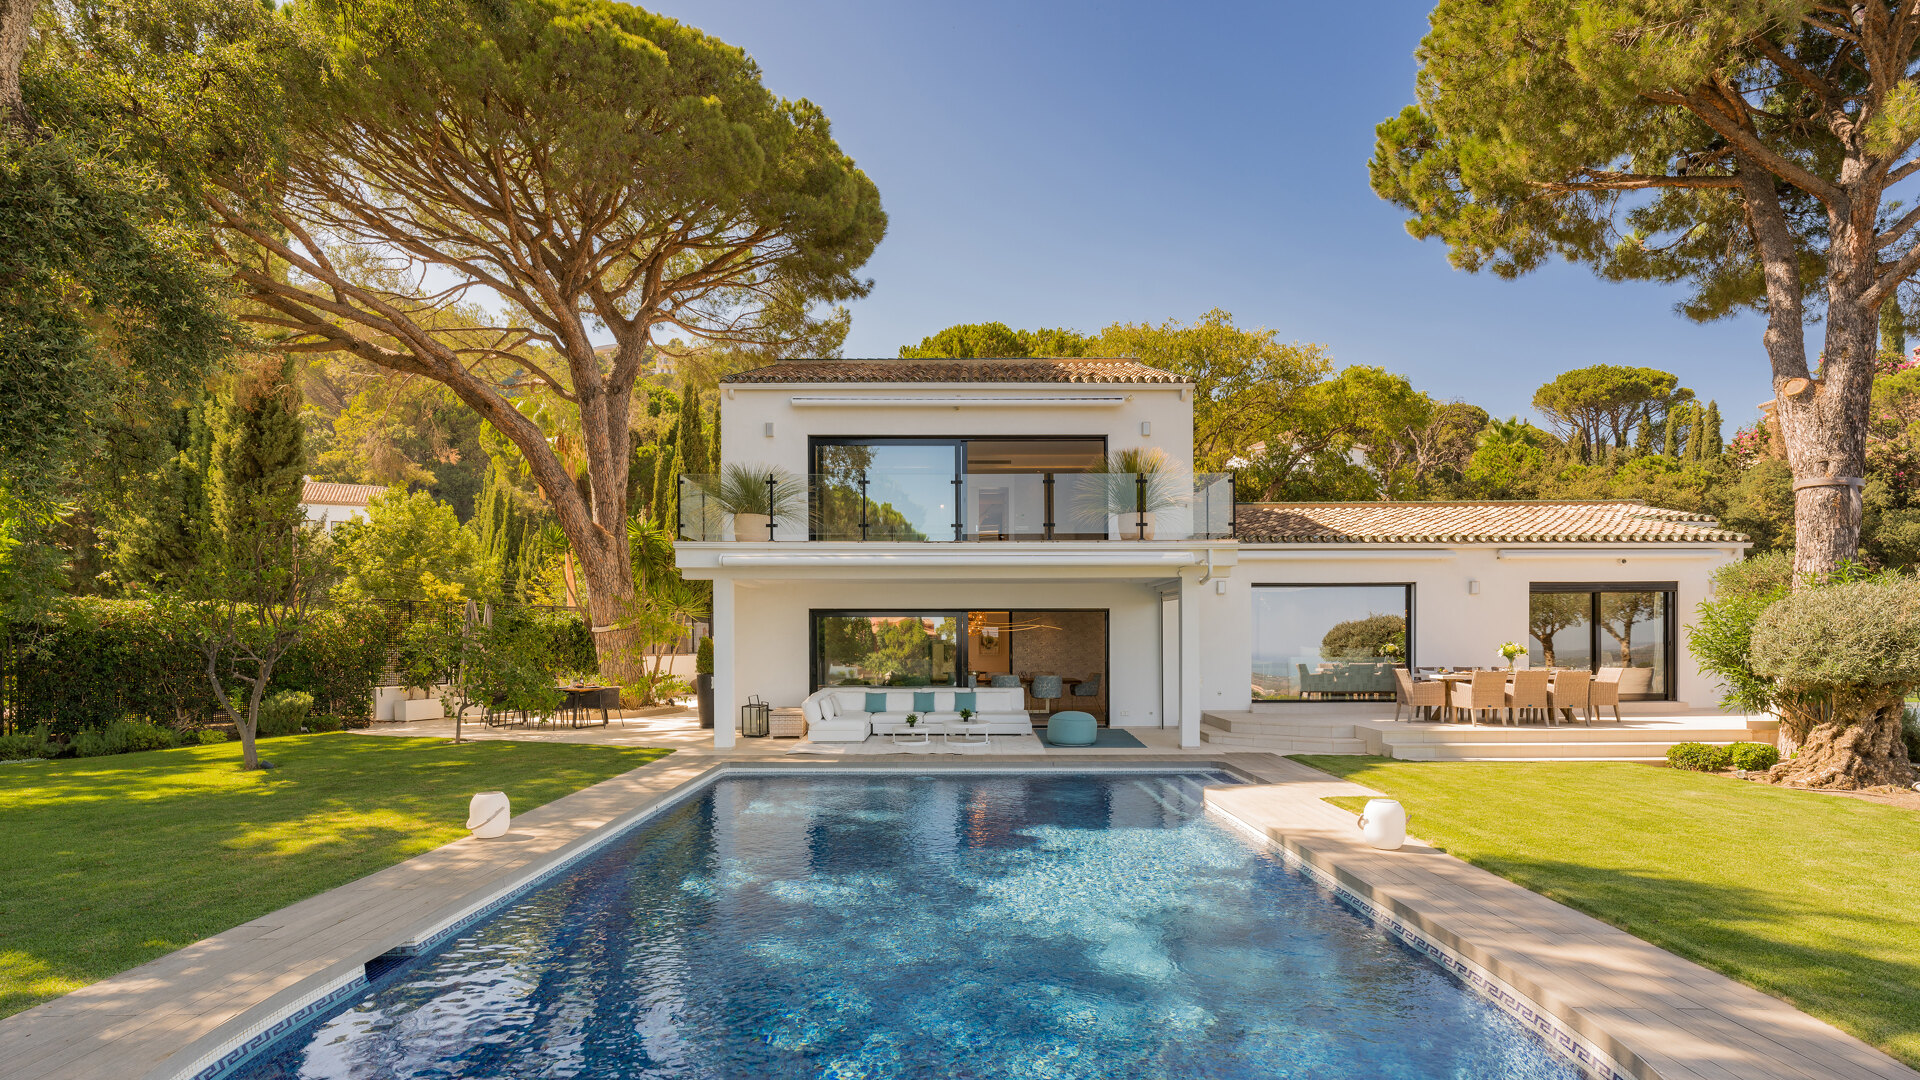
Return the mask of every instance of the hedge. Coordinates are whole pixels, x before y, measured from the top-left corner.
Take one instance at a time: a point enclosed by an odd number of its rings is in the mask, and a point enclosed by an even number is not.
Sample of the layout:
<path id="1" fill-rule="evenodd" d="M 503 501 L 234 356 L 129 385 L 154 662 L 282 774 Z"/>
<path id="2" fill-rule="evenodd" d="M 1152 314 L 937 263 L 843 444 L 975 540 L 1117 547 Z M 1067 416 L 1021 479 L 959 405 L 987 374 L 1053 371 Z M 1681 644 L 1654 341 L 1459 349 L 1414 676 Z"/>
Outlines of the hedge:
<path id="1" fill-rule="evenodd" d="M 41 725 L 51 734 L 70 738 L 80 731 L 131 718 L 177 728 L 199 727 L 218 721 L 204 663 L 190 628 L 171 623 L 163 610 L 145 600 L 75 597 L 34 623 L 0 628 L 12 641 L 11 730 L 22 733 Z M 277 665 L 270 692 L 300 691 L 313 696 L 312 715 L 355 728 L 369 724 L 372 694 L 389 667 L 391 651 L 409 619 L 437 614 L 426 606 L 369 603 L 336 605 L 319 611 L 303 637 Z M 596 670 L 591 631 L 571 612 L 541 610 L 526 615 L 552 627 L 557 661 L 569 669 Z"/>

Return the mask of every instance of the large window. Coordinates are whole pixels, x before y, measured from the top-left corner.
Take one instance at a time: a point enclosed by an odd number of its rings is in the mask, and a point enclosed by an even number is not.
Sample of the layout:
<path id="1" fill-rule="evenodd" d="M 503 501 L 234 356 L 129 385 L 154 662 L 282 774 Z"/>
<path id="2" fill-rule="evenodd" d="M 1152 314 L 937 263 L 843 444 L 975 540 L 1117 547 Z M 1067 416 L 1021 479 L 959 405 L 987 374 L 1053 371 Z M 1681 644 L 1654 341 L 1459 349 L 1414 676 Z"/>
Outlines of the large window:
<path id="1" fill-rule="evenodd" d="M 962 631 L 967 619 L 964 612 L 915 613 L 817 612 L 814 619 L 814 686 L 843 685 L 956 686 Z"/>
<path id="2" fill-rule="evenodd" d="M 1533 583 L 1530 596 L 1529 659 L 1536 666 L 1589 669 L 1622 668 L 1621 697 L 1628 700 L 1669 699 L 1673 696 L 1674 583 Z"/>
<path id="3" fill-rule="evenodd" d="M 819 540 L 892 540 L 896 541 L 1106 539 L 1105 515 L 1088 513 L 1082 500 L 1070 496 L 1080 489 L 1057 478 L 1073 478 L 1100 467 L 1106 451 L 1103 437 L 1073 437 L 1006 439 L 951 437 L 929 438 L 872 437 L 812 439 L 812 536 Z"/>
<path id="4" fill-rule="evenodd" d="M 1390 696 L 1396 691 L 1394 668 L 1409 664 L 1412 587 L 1406 584 L 1256 585 L 1253 589 L 1253 697 L 1265 701 L 1314 700 L 1362 700 Z"/>

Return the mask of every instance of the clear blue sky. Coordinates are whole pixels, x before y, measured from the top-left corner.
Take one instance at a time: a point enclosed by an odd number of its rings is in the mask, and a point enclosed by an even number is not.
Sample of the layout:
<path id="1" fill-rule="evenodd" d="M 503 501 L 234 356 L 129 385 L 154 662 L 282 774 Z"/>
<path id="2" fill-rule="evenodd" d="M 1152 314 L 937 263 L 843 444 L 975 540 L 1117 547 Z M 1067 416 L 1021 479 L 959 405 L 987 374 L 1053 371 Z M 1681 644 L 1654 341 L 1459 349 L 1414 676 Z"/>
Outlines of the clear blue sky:
<path id="1" fill-rule="evenodd" d="M 1372 195 L 1366 175 L 1373 125 L 1412 100 L 1415 50 L 1430 4 L 1191 3 L 880 0 L 653 0 L 647 5 L 744 48 L 758 60 L 774 93 L 814 100 L 832 120 L 837 141 L 878 184 L 891 228 L 868 268 L 875 290 L 855 306 L 847 356 L 885 356 L 951 323 L 999 320 L 1016 327 L 1063 326 L 1091 332 L 1115 321 L 1190 320 L 1215 305 L 1231 311 L 1240 325 L 1274 327 L 1284 339 L 1325 343 L 1337 364 L 1373 364 L 1408 375 L 1421 390 L 1477 403 L 1499 414 L 1528 413 L 1533 390 L 1564 369 L 1602 362 L 1661 367 L 1721 406 L 1731 435 L 1771 393 L 1757 315 L 1700 326 L 1674 313 L 1678 288 L 1601 282 L 1583 268 L 1561 264 L 1515 282 L 1451 270 L 1439 243 L 1412 240 L 1395 208 Z"/>

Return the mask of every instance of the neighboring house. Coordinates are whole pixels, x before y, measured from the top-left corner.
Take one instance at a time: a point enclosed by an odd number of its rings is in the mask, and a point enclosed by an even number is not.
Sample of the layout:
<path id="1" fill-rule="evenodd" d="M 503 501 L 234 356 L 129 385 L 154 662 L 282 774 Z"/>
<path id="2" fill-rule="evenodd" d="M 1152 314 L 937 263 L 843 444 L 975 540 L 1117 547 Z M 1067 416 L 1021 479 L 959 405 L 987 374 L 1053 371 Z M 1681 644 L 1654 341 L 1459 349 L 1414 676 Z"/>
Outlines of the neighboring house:
<path id="1" fill-rule="evenodd" d="M 1507 640 L 1530 646 L 1533 665 L 1624 667 L 1622 696 L 1707 703 L 1716 695 L 1681 646 L 1682 623 L 1706 595 L 1710 571 L 1743 555 L 1747 539 L 1693 515 L 1627 502 L 1233 504 L 1231 476 L 1192 473 L 1192 387 L 1185 377 L 1128 360 L 791 360 L 721 380 L 721 441 L 726 463 L 804 479 L 804 495 L 774 519 L 729 516 L 698 479 L 683 484 L 678 563 L 687 577 L 714 581 L 716 744 L 731 745 L 738 704 L 754 694 L 784 707 L 827 685 L 1021 685 L 1034 712 L 1080 709 L 1115 727 L 1178 727 L 1182 746 L 1198 746 L 1202 710 L 1243 710 L 1255 701 L 1374 700 L 1393 694 L 1395 665 L 1492 666 Z M 1161 454 L 1162 471 L 1145 477 L 1101 472 L 1115 454 L 1142 450 Z"/>
<path id="2" fill-rule="evenodd" d="M 384 493 L 388 488 L 378 485 L 364 485 L 314 481 L 308 478 L 304 484 L 301 503 L 306 519 L 330 529 L 335 525 L 346 520 L 365 520 L 370 499 Z"/>

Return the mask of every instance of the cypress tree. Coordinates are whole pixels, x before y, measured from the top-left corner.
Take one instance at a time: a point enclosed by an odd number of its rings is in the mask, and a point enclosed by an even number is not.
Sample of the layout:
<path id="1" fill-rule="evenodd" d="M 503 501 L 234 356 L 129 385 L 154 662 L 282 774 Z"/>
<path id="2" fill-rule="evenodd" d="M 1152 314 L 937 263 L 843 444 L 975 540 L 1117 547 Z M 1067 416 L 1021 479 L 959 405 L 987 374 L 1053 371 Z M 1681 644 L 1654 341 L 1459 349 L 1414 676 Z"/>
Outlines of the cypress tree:
<path id="1" fill-rule="evenodd" d="M 686 472 L 700 474 L 710 472 L 698 387 L 688 385 L 685 390 L 681 405 L 677 447 Z"/>
<path id="2" fill-rule="evenodd" d="M 304 433 L 300 415 L 302 399 L 294 374 L 293 359 L 258 356 L 242 366 L 218 396 L 211 412 L 211 461 L 208 503 L 214 533 L 224 537 L 238 536 L 263 523 L 276 528 L 296 521 L 304 483 Z"/>
<path id="3" fill-rule="evenodd" d="M 1669 410 L 1665 420 L 1662 453 L 1667 458 L 1677 459 L 1679 455 L 1683 408 L 1674 408 Z"/>
<path id="4" fill-rule="evenodd" d="M 122 484 L 111 512 L 116 543 L 113 555 L 116 574 L 122 582 L 176 582 L 200 560 L 211 526 L 207 487 L 211 463 L 210 400 L 203 394 L 171 411 L 147 466 L 139 469 Z"/>
<path id="5" fill-rule="evenodd" d="M 1716 401 L 1710 401 L 1705 411 L 1702 430 L 1704 446 L 1701 456 L 1711 461 L 1717 459 L 1722 455 L 1724 447 L 1722 435 L 1722 420 Z"/>
<path id="6" fill-rule="evenodd" d="M 1890 295 L 1883 303 L 1879 317 L 1880 337 L 1880 357 L 1885 358 L 1904 358 L 1906 353 L 1906 336 L 1904 326 L 1904 315 L 1896 295 Z"/>

